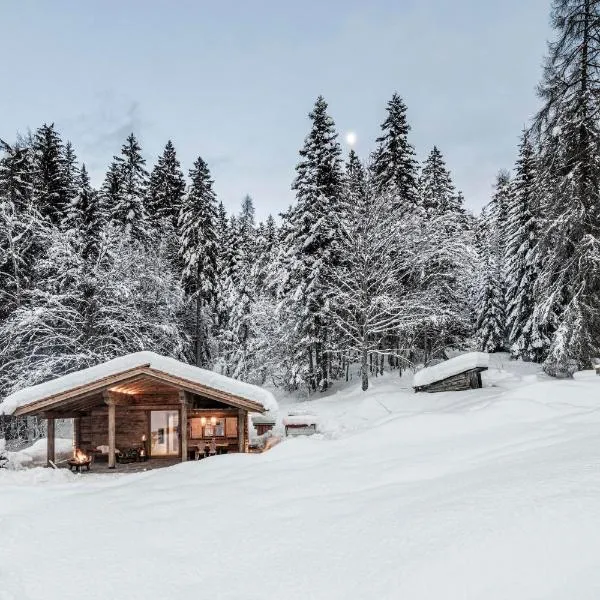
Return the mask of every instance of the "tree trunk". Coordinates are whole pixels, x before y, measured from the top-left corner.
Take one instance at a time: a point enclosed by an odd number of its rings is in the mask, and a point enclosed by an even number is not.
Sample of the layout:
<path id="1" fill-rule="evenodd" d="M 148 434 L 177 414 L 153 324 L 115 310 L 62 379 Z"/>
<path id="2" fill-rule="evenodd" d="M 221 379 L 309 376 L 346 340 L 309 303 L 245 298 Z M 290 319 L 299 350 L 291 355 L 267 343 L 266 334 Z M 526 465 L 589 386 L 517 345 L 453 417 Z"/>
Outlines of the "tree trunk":
<path id="1" fill-rule="evenodd" d="M 309 380 L 311 389 L 314 391 L 316 388 L 314 378 L 315 380 L 314 373 L 314 362 L 313 357 L 312 346 L 309 346 L 307 350 L 308 355 L 309 373 Z"/>
<path id="2" fill-rule="evenodd" d="M 361 373 L 362 377 L 362 390 L 365 391 L 368 389 L 369 382 L 368 378 L 367 361 L 367 354 L 368 354 L 367 350 L 366 345 L 364 345 L 362 351 Z"/>
<path id="3" fill-rule="evenodd" d="M 327 330 L 323 328 L 323 339 L 321 353 L 321 379 L 322 385 L 321 387 L 323 391 L 327 389 L 328 385 L 329 377 L 328 378 L 329 369 L 328 365 L 329 361 L 329 354 L 327 351 Z"/>

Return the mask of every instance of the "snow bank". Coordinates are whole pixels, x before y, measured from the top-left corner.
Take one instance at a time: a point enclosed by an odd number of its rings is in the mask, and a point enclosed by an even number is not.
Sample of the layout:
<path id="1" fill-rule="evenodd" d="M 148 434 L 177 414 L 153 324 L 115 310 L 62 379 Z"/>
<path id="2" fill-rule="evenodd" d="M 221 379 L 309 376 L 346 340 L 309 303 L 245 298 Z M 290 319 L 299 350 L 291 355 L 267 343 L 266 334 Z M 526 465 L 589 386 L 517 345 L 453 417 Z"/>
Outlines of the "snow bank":
<path id="1" fill-rule="evenodd" d="M 438 364 L 431 367 L 425 368 L 415 373 L 413 380 L 414 387 L 419 387 L 443 380 L 471 369 L 478 368 L 487 368 L 489 364 L 489 353 L 473 352 L 461 355 Z"/>
<path id="2" fill-rule="evenodd" d="M 47 461 L 47 439 L 44 438 L 36 441 L 32 446 L 23 449 L 16 452 L 8 452 L 9 463 L 12 468 L 19 468 L 45 465 Z M 55 438 L 55 458 L 57 463 L 66 460 L 72 456 L 73 450 L 73 443 L 72 439 L 60 438 Z"/>
<path id="3" fill-rule="evenodd" d="M 490 371 L 495 387 L 415 398 L 410 375 L 387 374 L 372 380 L 368 392 L 362 393 L 358 380 L 305 402 L 281 400 L 287 412 L 302 406 L 323 423 L 337 425 L 337 437 L 315 436 L 284 441 L 268 452 L 252 455 L 231 454 L 144 473 L 116 476 L 36 469 L 0 474 L 0 600 L 79 600 L 84 589 L 87 600 L 118 598 L 239 599 L 333 600 L 337 598 L 395 600 L 532 600 L 597 599 L 600 591 L 600 485 L 597 466 L 600 453 L 599 376 L 561 382 L 547 378 L 536 364 L 507 360 L 500 368 L 496 354 L 490 356 Z"/>
<path id="4" fill-rule="evenodd" d="M 277 403 L 272 394 L 263 388 L 227 377 L 214 372 L 181 362 L 175 359 L 159 355 L 153 352 L 144 351 L 123 356 L 95 366 L 71 373 L 44 383 L 20 390 L 6 397 L 0 405 L 0 414 L 10 415 L 18 408 L 32 403 L 39 400 L 95 381 L 133 368 L 145 366 L 227 393 L 233 394 L 261 404 L 267 410 L 277 411 Z"/>

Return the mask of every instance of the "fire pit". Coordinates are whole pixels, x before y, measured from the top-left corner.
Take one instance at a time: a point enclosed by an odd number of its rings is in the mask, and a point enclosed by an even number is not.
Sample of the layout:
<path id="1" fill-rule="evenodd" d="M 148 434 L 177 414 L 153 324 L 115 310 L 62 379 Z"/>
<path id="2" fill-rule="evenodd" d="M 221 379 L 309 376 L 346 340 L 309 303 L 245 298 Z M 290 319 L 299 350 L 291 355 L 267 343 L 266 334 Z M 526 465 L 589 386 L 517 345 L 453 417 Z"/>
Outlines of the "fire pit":
<path id="1" fill-rule="evenodd" d="M 86 453 L 79 449 L 77 449 L 74 454 L 73 458 L 69 459 L 67 462 L 71 471 L 74 472 L 80 472 L 85 467 L 87 471 L 89 471 L 92 460 L 91 456 L 88 456 Z"/>

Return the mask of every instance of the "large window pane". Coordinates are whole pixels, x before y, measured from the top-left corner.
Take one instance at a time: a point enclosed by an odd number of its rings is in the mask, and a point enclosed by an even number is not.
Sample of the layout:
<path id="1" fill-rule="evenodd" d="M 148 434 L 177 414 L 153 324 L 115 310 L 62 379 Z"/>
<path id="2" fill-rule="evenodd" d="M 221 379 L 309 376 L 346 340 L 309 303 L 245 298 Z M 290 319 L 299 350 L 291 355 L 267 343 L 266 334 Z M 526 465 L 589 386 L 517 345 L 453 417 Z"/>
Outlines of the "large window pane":
<path id="1" fill-rule="evenodd" d="M 151 411 L 151 456 L 170 456 L 179 454 L 179 411 Z"/>

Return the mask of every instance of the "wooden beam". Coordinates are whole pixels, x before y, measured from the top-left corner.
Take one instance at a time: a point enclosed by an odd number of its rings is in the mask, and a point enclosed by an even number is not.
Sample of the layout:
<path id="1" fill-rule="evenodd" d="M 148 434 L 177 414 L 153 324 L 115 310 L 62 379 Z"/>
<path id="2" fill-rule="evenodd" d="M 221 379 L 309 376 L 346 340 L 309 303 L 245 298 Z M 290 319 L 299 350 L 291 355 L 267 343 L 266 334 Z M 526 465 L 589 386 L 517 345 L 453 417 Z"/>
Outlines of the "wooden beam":
<path id="1" fill-rule="evenodd" d="M 52 417 L 47 419 L 47 466 L 51 467 L 55 461 L 55 419 Z"/>
<path id="2" fill-rule="evenodd" d="M 181 461 L 188 461 L 188 410 L 190 403 L 189 397 L 187 392 L 182 389 L 179 393 L 179 397 L 181 405 L 180 410 L 180 439 Z"/>
<path id="3" fill-rule="evenodd" d="M 81 417 L 77 417 L 73 419 L 74 437 L 75 448 L 80 448 L 81 444 Z"/>
<path id="4" fill-rule="evenodd" d="M 211 388 L 195 382 L 149 367 L 144 367 L 143 371 L 149 375 L 192 393 L 196 393 L 233 406 L 255 412 L 263 413 L 267 410 L 260 403 L 232 394 Z"/>
<path id="5" fill-rule="evenodd" d="M 74 412 L 74 411 L 65 412 L 59 411 L 48 411 L 39 414 L 39 417 L 45 419 L 53 418 L 56 419 L 75 419 L 82 416 L 86 416 L 85 412 L 81 411 Z"/>
<path id="6" fill-rule="evenodd" d="M 114 391 L 109 389 L 102 392 L 102 395 L 106 404 L 109 404 L 109 401 L 116 405 L 128 405 L 134 402 L 135 396 Z"/>
<path id="7" fill-rule="evenodd" d="M 116 433 L 116 405 L 108 400 L 108 444 L 109 448 L 108 453 L 108 469 L 114 469 L 115 467 Z"/>
<path id="8" fill-rule="evenodd" d="M 245 441 L 246 431 L 247 411 L 239 408 L 238 415 L 238 451 L 244 454 L 246 446 Z"/>

